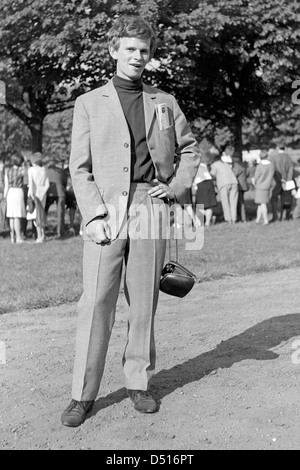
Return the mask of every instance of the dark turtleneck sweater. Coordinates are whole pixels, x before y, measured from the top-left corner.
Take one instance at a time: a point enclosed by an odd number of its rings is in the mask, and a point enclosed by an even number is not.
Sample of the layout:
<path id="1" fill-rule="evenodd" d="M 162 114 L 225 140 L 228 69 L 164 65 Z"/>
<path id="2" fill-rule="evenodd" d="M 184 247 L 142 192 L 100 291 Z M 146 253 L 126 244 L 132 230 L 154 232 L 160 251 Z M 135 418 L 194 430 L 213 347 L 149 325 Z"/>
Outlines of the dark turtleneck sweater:
<path id="1" fill-rule="evenodd" d="M 149 151 L 146 140 L 145 118 L 144 111 L 142 89 L 142 80 L 131 81 L 115 75 L 113 79 L 113 83 L 118 94 L 121 104 L 129 129 L 131 140 L 131 182 L 149 182 L 155 178 L 155 170 Z"/>

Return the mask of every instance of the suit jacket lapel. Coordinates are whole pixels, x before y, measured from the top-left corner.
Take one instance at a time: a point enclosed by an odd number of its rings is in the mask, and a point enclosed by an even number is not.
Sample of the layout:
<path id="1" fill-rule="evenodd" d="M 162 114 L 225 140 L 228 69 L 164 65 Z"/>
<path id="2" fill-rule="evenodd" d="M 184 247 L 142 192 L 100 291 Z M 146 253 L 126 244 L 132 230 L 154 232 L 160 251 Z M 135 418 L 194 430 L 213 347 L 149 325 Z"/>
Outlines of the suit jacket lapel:
<path id="1" fill-rule="evenodd" d="M 144 110 L 145 118 L 146 136 L 148 136 L 155 114 L 156 110 L 155 105 L 156 100 L 156 96 L 148 86 L 143 84 L 143 94 Z"/>
<path id="2" fill-rule="evenodd" d="M 113 84 L 112 80 L 111 80 L 102 88 L 101 98 L 101 100 L 103 96 L 107 98 L 107 106 L 109 110 L 109 112 L 113 114 L 116 118 L 116 119 L 122 123 L 122 125 L 126 125 L 126 121 L 122 107 L 116 90 Z"/>

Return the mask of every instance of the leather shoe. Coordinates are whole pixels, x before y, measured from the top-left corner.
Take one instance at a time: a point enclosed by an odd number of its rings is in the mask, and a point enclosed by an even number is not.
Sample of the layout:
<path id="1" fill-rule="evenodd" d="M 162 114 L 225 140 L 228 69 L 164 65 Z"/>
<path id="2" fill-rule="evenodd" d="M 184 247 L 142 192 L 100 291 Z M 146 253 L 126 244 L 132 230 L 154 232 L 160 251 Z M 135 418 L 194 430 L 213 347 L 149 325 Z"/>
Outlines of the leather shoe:
<path id="1" fill-rule="evenodd" d="M 147 391 L 139 390 L 131 390 L 127 390 L 128 395 L 134 404 L 134 409 L 142 413 L 153 413 L 157 411 L 158 407 L 157 403 L 154 399 Z"/>
<path id="2" fill-rule="evenodd" d="M 63 425 L 71 427 L 77 427 L 81 425 L 85 420 L 87 413 L 93 408 L 94 401 L 79 401 L 72 399 L 68 407 L 66 408 L 61 417 L 61 421 Z"/>

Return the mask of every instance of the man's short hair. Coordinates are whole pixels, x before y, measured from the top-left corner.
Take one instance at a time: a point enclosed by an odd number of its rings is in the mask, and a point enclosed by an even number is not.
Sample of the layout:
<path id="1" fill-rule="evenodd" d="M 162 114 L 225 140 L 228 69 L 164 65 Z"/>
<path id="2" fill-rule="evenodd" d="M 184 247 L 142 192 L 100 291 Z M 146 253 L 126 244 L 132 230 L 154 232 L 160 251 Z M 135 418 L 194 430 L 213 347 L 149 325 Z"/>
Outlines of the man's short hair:
<path id="1" fill-rule="evenodd" d="M 268 157 L 268 150 L 264 148 L 262 149 L 261 150 L 259 154 L 260 159 L 267 159 Z"/>
<path id="2" fill-rule="evenodd" d="M 270 150 L 276 150 L 277 146 L 276 146 L 275 142 L 270 142 L 269 147 Z"/>
<path id="3" fill-rule="evenodd" d="M 150 39 L 150 55 L 152 59 L 157 46 L 157 38 L 156 34 L 151 25 L 139 16 L 132 16 L 126 15 L 116 19 L 113 24 L 108 33 L 108 45 L 112 47 L 116 50 L 118 50 L 120 43 L 120 38 L 131 38 L 133 37 L 141 39 Z"/>

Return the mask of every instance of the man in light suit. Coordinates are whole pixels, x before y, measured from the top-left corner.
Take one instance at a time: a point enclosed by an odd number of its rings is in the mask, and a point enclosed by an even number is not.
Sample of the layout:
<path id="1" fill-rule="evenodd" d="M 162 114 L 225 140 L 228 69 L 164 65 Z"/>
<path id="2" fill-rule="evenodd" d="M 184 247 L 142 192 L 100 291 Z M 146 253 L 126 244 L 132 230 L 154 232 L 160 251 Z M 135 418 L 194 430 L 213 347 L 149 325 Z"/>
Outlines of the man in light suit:
<path id="1" fill-rule="evenodd" d="M 137 411 L 144 413 L 157 412 L 157 403 L 149 391 L 149 382 L 155 371 L 154 317 L 157 305 L 160 278 L 165 256 L 166 240 L 162 233 L 168 221 L 167 200 L 180 202 L 190 188 L 200 161 L 199 147 L 174 97 L 155 88 L 143 84 L 141 77 L 155 50 L 156 38 L 151 26 L 138 16 L 117 18 L 108 35 L 109 53 L 116 62 L 116 75 L 105 85 L 78 98 L 75 103 L 70 164 L 70 172 L 76 198 L 84 223 L 83 293 L 78 305 L 78 323 L 73 377 L 72 400 L 62 416 L 62 424 L 74 427 L 83 423 L 97 396 L 104 368 L 109 340 L 114 322 L 116 305 L 120 286 L 123 260 L 125 264 L 124 289 L 129 308 L 127 342 L 122 361 L 127 391 Z M 136 207 L 142 208 L 137 219 Z M 145 227 L 144 235 L 140 236 L 140 229 Z"/>

